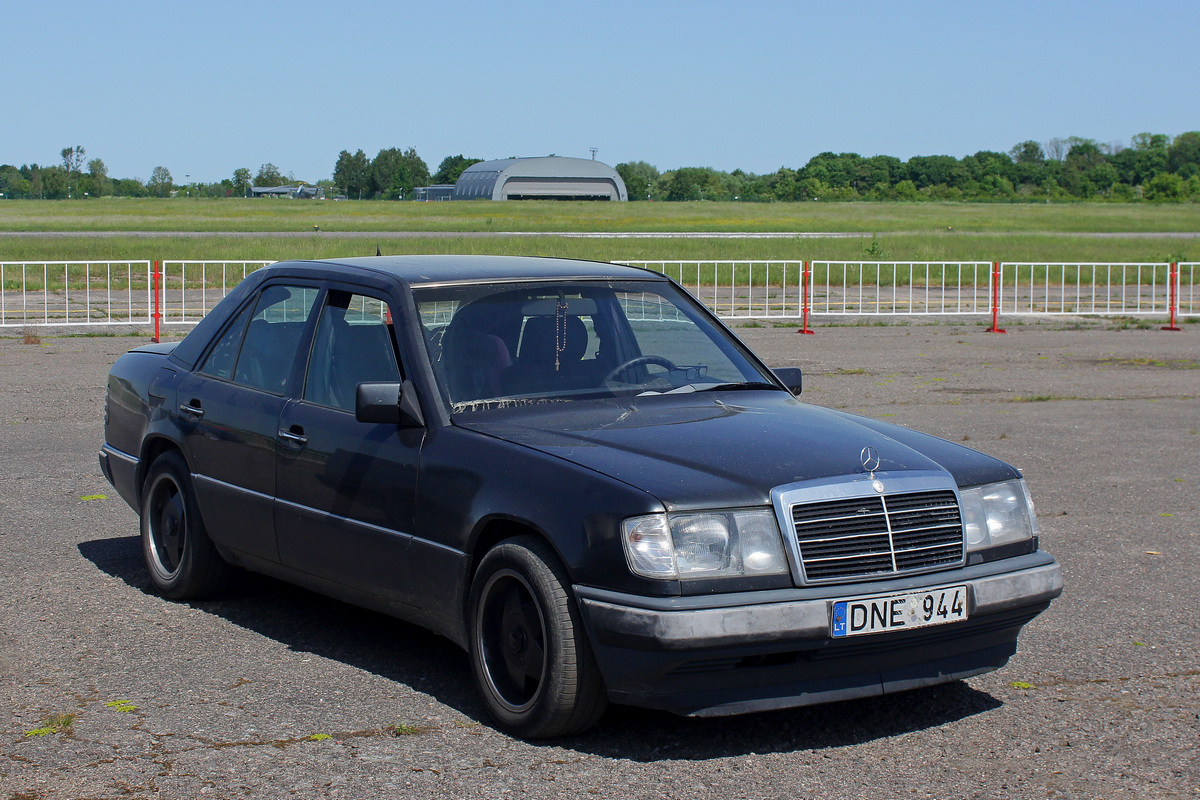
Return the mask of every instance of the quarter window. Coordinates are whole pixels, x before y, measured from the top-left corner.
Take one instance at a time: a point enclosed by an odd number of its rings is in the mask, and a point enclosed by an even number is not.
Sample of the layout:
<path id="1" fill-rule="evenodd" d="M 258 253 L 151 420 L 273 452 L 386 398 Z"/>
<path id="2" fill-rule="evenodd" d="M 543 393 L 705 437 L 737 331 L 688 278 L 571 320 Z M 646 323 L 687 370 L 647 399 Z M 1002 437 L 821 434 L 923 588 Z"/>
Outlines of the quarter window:
<path id="1" fill-rule="evenodd" d="M 202 373 L 210 376 L 227 380 L 231 379 L 239 348 L 248 322 L 252 312 L 252 306 L 247 305 L 219 338 L 208 355 L 200 369 Z"/>

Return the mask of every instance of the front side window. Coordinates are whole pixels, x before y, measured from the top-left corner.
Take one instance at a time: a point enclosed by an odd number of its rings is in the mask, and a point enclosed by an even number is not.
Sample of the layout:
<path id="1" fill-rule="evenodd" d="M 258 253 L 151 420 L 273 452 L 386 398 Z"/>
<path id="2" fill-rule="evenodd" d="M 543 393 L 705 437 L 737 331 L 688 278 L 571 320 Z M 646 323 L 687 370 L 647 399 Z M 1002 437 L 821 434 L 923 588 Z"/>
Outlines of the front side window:
<path id="1" fill-rule="evenodd" d="M 434 370 L 451 405 L 455 411 L 485 403 L 578 399 L 692 390 L 720 385 L 770 382 L 734 341 L 669 283 L 658 281 L 573 282 L 549 284 L 432 287 L 414 289 L 414 297 Z"/>
<path id="2" fill-rule="evenodd" d="M 304 399 L 313 403 L 354 412 L 357 384 L 364 382 L 399 382 L 401 378 L 393 345 L 391 313 L 387 304 L 377 298 L 331 289 L 319 319 L 305 383 Z"/>

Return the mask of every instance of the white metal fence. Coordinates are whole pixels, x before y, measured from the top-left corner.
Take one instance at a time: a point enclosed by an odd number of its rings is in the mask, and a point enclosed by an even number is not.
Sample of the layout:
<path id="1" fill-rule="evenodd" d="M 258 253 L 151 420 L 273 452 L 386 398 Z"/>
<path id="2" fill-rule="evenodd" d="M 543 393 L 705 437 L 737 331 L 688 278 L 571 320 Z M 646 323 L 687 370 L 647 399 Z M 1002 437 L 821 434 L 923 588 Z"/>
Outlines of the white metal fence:
<path id="1" fill-rule="evenodd" d="M 1198 272 L 1200 272 L 1200 262 L 1184 262 L 1177 265 L 1176 291 L 1176 314 L 1183 315 L 1195 315 L 1200 314 L 1200 290 L 1197 286 Z"/>
<path id="2" fill-rule="evenodd" d="M 992 262 L 913 262 L 813 261 L 811 265 L 811 314 L 816 315 L 987 315 L 992 311 Z"/>
<path id="3" fill-rule="evenodd" d="M 56 261 L 26 262 L 0 262 L 0 327 L 108 325 L 148 323 L 152 303 L 152 261 Z"/>
<path id="4" fill-rule="evenodd" d="M 162 324 L 193 324 L 205 315 L 252 271 L 274 262 L 270 261 L 205 261 L 163 260 L 160 269 L 160 310 Z"/>
<path id="5" fill-rule="evenodd" d="M 194 324 L 251 271 L 272 262 L 268 261 L 113 261 L 0 262 L 0 328 L 74 326 L 155 325 L 156 313 L 161 324 Z"/>
<path id="6" fill-rule="evenodd" d="M 1200 316 L 1200 262 L 1177 263 L 923 262 L 873 261 L 725 261 L 620 261 L 670 275 L 723 318 L 807 320 L 808 316 L 987 316 L 1092 315 L 1133 316 Z M 270 261 L 115 261 L 0 262 L 0 327 L 148 325 L 191 325 L 204 316 L 246 275 Z"/>
<path id="7" fill-rule="evenodd" d="M 1172 265 L 1168 263 L 1079 263 L 1005 262 L 1000 265 L 1002 290 L 1000 298 L 1001 314 L 1032 315 L 1108 315 L 1131 316 L 1166 315 L 1171 312 L 1172 292 Z"/>
<path id="8" fill-rule="evenodd" d="M 778 317 L 799 318 L 803 312 L 803 261 L 771 261 L 733 260 L 729 261 L 627 261 L 614 263 L 647 268 L 667 275 L 682 285 L 720 316 L 733 319 Z"/>
<path id="9" fill-rule="evenodd" d="M 678 281 L 720 315 L 729 318 L 798 318 L 811 316 L 1014 315 L 1022 316 L 1061 315 L 1157 316 L 1200 314 L 1200 292 L 1196 287 L 1200 263 L 1118 263 L 847 261 L 639 261 L 619 262 L 663 272 Z"/>

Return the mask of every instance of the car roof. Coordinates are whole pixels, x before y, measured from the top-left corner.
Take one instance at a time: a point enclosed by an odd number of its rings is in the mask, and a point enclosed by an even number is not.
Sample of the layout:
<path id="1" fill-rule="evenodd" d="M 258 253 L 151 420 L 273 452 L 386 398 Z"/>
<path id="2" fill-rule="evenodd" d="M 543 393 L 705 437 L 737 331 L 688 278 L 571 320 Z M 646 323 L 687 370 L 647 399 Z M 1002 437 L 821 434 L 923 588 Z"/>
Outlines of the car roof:
<path id="1" fill-rule="evenodd" d="M 470 255 L 411 255 L 312 260 L 294 260 L 278 262 L 252 273 L 232 291 L 208 314 L 201 318 L 193 330 L 173 351 L 174 358 L 190 368 L 195 364 L 207 344 L 249 293 L 274 276 L 301 275 L 309 278 L 328 279 L 339 272 L 371 274 L 390 277 L 415 287 L 441 284 L 563 280 L 639 280 L 668 281 L 662 274 L 646 269 L 593 261 L 536 257 Z"/>
<path id="2" fill-rule="evenodd" d="M 661 274 L 645 269 L 601 262 L 541 257 L 470 255 L 408 255 L 329 259 L 299 263 L 369 270 L 393 276 L 413 285 L 445 283 L 560 279 L 567 278 L 633 280 L 666 280 Z"/>

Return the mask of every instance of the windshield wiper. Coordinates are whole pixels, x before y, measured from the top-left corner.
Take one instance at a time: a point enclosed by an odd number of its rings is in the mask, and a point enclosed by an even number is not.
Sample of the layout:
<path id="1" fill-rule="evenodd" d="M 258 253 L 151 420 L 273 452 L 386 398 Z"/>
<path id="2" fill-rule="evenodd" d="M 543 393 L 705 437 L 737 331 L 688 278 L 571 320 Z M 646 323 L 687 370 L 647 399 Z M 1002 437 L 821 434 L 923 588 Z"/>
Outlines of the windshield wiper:
<path id="1" fill-rule="evenodd" d="M 750 380 L 748 381 L 732 381 L 722 384 L 685 384 L 662 392 L 651 390 L 641 392 L 638 397 L 649 395 L 687 395 L 691 392 L 732 391 L 747 389 L 775 389 L 781 391 L 788 391 L 774 384 L 768 384 L 766 380 Z"/>
<path id="2" fill-rule="evenodd" d="M 700 392 L 718 390 L 759 390 L 763 389 L 774 390 L 783 390 L 778 385 L 770 382 L 752 381 L 750 382 L 730 382 L 711 384 L 703 384 L 701 385 L 691 384 L 696 392 Z"/>

